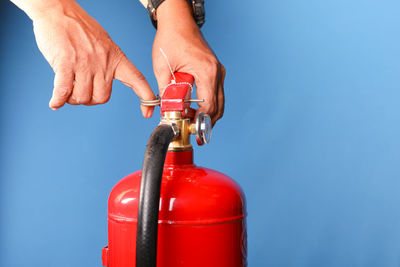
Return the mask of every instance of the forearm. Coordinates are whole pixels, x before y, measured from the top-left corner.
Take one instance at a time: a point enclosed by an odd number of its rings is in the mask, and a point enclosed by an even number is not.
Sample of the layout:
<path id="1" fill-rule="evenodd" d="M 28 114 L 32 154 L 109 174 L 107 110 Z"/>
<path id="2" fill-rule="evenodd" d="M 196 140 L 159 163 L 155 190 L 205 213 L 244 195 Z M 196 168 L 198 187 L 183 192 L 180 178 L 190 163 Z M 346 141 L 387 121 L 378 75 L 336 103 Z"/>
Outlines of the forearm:
<path id="1" fill-rule="evenodd" d="M 33 20 L 42 17 L 51 13 L 54 14 L 54 12 L 58 13 L 59 12 L 63 12 L 69 7 L 71 7 L 78 4 L 73 0 L 10 0 L 22 10 Z"/>

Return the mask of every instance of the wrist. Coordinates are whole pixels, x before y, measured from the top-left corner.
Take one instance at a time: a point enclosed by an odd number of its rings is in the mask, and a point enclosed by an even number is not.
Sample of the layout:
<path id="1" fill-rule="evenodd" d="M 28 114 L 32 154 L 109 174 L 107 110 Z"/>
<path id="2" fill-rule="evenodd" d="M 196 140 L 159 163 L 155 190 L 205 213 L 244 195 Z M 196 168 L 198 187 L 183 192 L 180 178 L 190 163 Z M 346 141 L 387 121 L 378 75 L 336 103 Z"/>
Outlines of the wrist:
<path id="1" fill-rule="evenodd" d="M 73 0 L 33 0 L 29 1 L 23 0 L 10 0 L 21 9 L 34 21 L 50 15 L 59 14 L 65 14 L 65 9 L 77 2 Z"/>
<path id="2" fill-rule="evenodd" d="M 186 0 L 166 0 L 161 3 L 156 12 L 157 25 L 158 29 L 165 27 L 173 27 L 177 29 L 182 28 L 187 28 L 189 27 L 198 28 L 195 21 L 193 17 L 191 8 Z"/>

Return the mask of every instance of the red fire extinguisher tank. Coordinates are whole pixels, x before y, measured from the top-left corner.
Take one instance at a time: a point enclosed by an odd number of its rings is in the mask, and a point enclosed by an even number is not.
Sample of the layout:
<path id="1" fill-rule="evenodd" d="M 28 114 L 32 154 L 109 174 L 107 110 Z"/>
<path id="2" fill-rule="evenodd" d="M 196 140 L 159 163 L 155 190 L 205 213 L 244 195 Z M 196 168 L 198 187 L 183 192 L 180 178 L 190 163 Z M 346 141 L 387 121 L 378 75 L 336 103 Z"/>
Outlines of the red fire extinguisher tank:
<path id="1" fill-rule="evenodd" d="M 157 267 L 237 267 L 246 266 L 246 251 L 247 241 L 245 217 L 246 215 L 244 194 L 236 182 L 224 174 L 210 169 L 199 167 L 193 164 L 193 151 L 171 151 L 167 153 L 162 179 L 158 226 Z M 109 197 L 108 208 L 108 247 L 104 247 L 102 257 L 104 266 L 113 267 L 135 267 L 137 219 L 141 171 L 137 171 L 129 175 L 116 184 Z"/>

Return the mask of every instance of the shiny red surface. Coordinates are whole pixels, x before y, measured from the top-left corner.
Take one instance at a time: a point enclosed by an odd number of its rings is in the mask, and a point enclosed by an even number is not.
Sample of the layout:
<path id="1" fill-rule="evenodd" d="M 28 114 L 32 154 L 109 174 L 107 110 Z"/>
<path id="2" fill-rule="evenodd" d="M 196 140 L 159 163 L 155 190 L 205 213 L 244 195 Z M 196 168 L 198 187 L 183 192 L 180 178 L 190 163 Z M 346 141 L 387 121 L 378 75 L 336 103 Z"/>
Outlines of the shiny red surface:
<path id="1" fill-rule="evenodd" d="M 190 102 L 183 101 L 190 98 L 191 92 L 191 86 L 194 82 L 193 76 L 189 74 L 180 72 L 174 73 L 175 79 L 175 83 L 167 87 L 163 93 L 161 101 L 161 114 L 164 114 L 165 111 L 178 111 L 182 112 L 182 116 L 185 116 L 185 111 L 184 113 L 185 108 L 189 108 Z"/>
<path id="2" fill-rule="evenodd" d="M 158 237 L 157 260 L 157 267 L 176 267 L 180 266 L 193 267 L 201 266 L 214 267 L 227 267 L 246 266 L 246 250 L 245 201 L 243 193 L 239 186 L 229 177 L 219 172 L 205 168 L 195 166 L 193 162 L 192 151 L 168 152 L 164 168 L 161 190 Z M 129 175 L 121 180 L 113 189 L 109 198 L 108 222 L 109 240 L 108 248 L 103 249 L 103 265 L 111 267 L 135 267 L 136 228 L 141 171 Z"/>

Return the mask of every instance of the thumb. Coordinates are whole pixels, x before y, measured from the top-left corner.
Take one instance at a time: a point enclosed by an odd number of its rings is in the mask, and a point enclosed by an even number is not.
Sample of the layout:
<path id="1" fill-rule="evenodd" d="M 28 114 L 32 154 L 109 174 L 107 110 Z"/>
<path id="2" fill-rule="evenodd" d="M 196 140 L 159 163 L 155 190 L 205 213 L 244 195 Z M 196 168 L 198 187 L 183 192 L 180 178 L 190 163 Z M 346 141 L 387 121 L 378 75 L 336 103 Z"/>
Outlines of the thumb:
<path id="1" fill-rule="evenodd" d="M 163 68 L 156 72 L 155 73 L 155 77 L 156 77 L 159 89 L 160 96 L 162 96 L 164 90 L 167 85 L 171 82 L 172 76 L 170 71 L 169 68 Z"/>
<path id="2" fill-rule="evenodd" d="M 154 100 L 155 96 L 150 86 L 141 72 L 134 66 L 132 62 L 127 59 L 126 56 L 123 56 L 116 69 L 114 74 L 114 78 L 120 81 L 129 87 L 131 87 L 138 97 L 144 100 Z M 141 110 L 144 117 L 149 118 L 151 117 L 153 113 L 154 107 L 146 107 L 141 105 Z"/>

